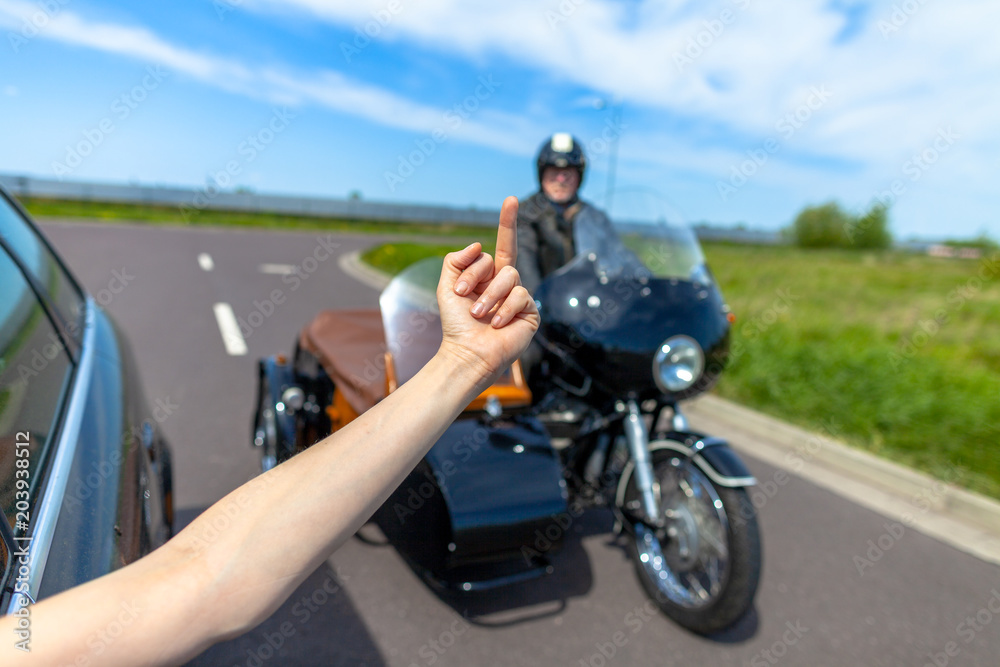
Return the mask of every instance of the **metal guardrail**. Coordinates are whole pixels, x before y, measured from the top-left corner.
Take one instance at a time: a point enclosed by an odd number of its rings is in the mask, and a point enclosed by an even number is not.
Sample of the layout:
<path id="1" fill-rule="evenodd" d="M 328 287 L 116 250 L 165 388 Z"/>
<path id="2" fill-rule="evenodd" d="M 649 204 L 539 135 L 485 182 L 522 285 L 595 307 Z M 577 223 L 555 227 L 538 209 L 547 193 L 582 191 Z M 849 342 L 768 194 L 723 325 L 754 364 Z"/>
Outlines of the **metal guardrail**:
<path id="1" fill-rule="evenodd" d="M 88 201 L 135 203 L 177 207 L 179 216 L 206 209 L 266 212 L 310 216 L 426 223 L 430 222 L 495 226 L 500 210 L 469 209 L 413 204 L 398 204 L 350 199 L 318 198 L 218 191 L 212 188 L 200 189 L 134 185 L 119 185 L 56 180 L 14 175 L 0 174 L 0 184 L 17 198 L 34 197 Z"/>
<path id="2" fill-rule="evenodd" d="M 39 178 L 21 175 L 0 174 L 0 185 L 17 198 L 36 197 L 82 201 L 114 202 L 177 207 L 179 218 L 204 209 L 278 213 L 296 215 L 366 220 L 496 226 L 500 209 L 461 208 L 413 204 L 398 204 L 350 199 L 322 198 L 219 191 L 214 189 L 190 189 L 171 187 L 93 183 Z M 702 241 L 716 240 L 750 244 L 778 244 L 784 242 L 777 232 L 772 232 L 699 225 L 694 227 L 695 234 Z"/>

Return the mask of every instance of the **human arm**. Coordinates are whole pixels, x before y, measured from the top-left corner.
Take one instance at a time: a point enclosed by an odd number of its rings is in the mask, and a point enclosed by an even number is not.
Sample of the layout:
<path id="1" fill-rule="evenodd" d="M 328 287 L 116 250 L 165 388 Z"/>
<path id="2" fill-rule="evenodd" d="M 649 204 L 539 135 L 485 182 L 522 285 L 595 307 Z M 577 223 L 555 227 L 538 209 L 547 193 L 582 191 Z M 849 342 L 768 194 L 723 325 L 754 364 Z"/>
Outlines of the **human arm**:
<path id="1" fill-rule="evenodd" d="M 537 310 L 512 267 L 516 259 L 516 198 L 506 199 L 501 214 L 495 263 L 475 244 L 445 258 L 437 293 L 443 329 L 442 346 L 426 367 L 373 408 L 330 437 L 228 494 L 157 551 L 119 570 L 31 606 L 31 653 L 14 649 L 15 618 L 0 618 L 0 664 L 49 665 L 84 664 L 117 665 L 166 665 L 183 663 L 215 642 L 243 633 L 268 617 L 323 560 L 362 525 L 421 458 L 462 409 L 523 351 L 538 325 Z M 100 638 L 115 626 L 119 629 L 110 642 Z M 483 314 L 472 316 L 474 304 L 483 304 Z M 471 285 L 468 290 L 455 290 L 461 281 Z"/>

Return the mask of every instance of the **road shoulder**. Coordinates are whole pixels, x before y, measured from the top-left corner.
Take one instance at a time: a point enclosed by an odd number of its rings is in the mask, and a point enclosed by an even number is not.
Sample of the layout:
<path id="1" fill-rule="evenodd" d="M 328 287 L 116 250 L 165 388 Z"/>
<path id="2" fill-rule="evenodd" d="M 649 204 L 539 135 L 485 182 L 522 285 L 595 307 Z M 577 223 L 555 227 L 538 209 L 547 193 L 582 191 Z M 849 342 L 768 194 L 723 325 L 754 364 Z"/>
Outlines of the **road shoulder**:
<path id="1" fill-rule="evenodd" d="M 1000 564 L 1000 503 L 842 443 L 830 437 L 811 432 L 713 395 L 706 395 L 685 403 L 684 412 L 696 430 L 702 425 L 714 435 L 727 439 L 740 453 L 757 458 L 787 473 L 809 481 L 855 503 L 988 562 Z M 778 479 L 761 479 L 757 497 L 765 499 L 779 488 Z"/>

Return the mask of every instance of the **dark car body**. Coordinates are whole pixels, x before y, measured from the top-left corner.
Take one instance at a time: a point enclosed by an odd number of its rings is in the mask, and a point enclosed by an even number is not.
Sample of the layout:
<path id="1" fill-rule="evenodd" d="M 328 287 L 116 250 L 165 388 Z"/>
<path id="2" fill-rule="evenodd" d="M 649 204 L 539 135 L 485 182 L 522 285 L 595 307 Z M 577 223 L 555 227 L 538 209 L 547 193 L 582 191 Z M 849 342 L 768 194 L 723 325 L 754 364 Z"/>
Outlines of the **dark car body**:
<path id="1" fill-rule="evenodd" d="M 113 321 L 80 286 L 20 205 L 0 188 L 0 537 L 0 614 L 13 613 L 28 603 L 93 579 L 140 558 L 169 539 L 172 528 L 172 485 L 169 449 L 157 426 L 165 416 L 150 409 L 144 398 L 130 347 Z"/>

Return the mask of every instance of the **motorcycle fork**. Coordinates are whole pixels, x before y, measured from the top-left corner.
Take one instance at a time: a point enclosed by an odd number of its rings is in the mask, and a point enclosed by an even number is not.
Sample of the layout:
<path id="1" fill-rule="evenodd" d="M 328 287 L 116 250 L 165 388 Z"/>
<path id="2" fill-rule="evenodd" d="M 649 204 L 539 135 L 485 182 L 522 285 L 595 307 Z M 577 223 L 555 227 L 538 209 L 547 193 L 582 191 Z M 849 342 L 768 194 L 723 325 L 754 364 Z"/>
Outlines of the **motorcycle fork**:
<path id="1" fill-rule="evenodd" d="M 642 503 L 642 509 L 646 516 L 645 523 L 654 527 L 662 527 L 664 523 L 660 513 L 661 490 L 654 473 L 649 448 L 649 433 L 638 405 L 634 398 L 624 403 L 618 403 L 617 410 L 624 413 L 623 427 L 631 458 L 634 464 L 634 473 L 636 484 Z"/>

